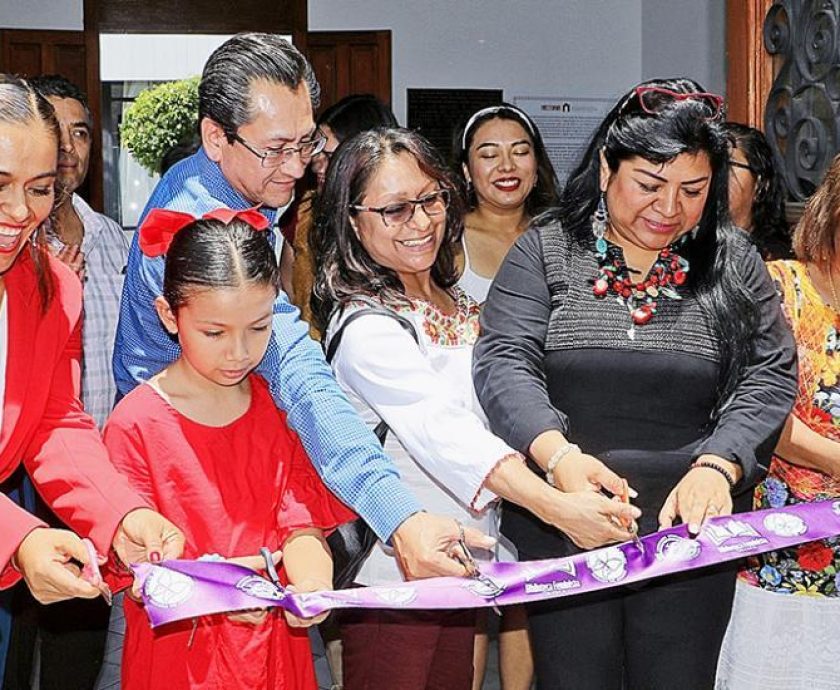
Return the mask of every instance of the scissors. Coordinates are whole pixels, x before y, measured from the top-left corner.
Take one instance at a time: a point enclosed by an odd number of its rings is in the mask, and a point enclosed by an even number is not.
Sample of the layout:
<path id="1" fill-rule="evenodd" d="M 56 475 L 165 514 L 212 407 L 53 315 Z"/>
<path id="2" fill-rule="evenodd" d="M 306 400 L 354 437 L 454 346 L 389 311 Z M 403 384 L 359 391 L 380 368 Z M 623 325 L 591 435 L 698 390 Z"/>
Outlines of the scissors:
<path id="1" fill-rule="evenodd" d="M 270 580 L 277 586 L 282 588 L 276 568 L 273 559 L 273 555 L 271 551 L 268 547 L 260 547 L 260 554 L 264 560 L 266 568 L 266 572 Z"/>
<path id="2" fill-rule="evenodd" d="M 456 543 L 460 548 L 460 553 L 457 548 L 452 551 L 451 555 L 455 559 L 464 567 L 468 576 L 472 577 L 476 577 L 480 576 L 480 570 L 466 543 L 464 528 L 460 521 L 456 521 L 459 532 L 459 536 Z"/>
<path id="3" fill-rule="evenodd" d="M 622 525 L 631 533 L 632 539 L 639 552 L 643 554 L 645 553 L 645 548 L 638 535 L 638 527 L 635 521 L 630 518 L 625 518 L 621 520 Z M 629 505 L 630 501 L 629 492 L 629 486 L 626 479 L 622 479 L 622 491 L 620 497 L 621 502 Z"/>
<path id="4" fill-rule="evenodd" d="M 98 589 L 106 603 L 111 607 L 113 600 L 113 596 L 111 590 L 102 578 L 98 563 L 98 558 L 95 547 L 90 539 L 84 538 L 82 541 L 86 548 L 88 555 L 88 564 L 84 565 L 82 572 L 83 579 Z"/>

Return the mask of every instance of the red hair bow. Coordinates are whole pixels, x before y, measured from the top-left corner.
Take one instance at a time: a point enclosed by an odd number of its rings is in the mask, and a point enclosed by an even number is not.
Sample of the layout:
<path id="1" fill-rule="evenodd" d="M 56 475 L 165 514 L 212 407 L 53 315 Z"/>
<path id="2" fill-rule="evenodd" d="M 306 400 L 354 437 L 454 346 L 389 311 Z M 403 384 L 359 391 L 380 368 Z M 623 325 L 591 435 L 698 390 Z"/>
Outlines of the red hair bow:
<path id="1" fill-rule="evenodd" d="M 161 256 L 166 254 L 174 236 L 181 230 L 199 219 L 190 214 L 166 209 L 153 209 L 145 218 L 139 230 L 139 246 L 144 255 L 151 257 Z M 265 231 L 269 226 L 269 220 L 258 211 L 258 206 L 243 210 L 235 210 L 225 207 L 221 207 L 205 214 L 200 218 L 218 220 L 227 225 L 236 219 L 243 221 L 258 231 Z"/>

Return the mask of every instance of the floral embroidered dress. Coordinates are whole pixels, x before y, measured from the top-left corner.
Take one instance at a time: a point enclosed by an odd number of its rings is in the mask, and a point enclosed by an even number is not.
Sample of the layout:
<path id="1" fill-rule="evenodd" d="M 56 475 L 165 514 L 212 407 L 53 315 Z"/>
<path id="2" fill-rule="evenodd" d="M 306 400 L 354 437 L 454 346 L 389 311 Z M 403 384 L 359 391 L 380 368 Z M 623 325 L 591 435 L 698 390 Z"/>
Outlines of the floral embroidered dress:
<path id="1" fill-rule="evenodd" d="M 457 287 L 452 290 L 457 306 L 450 315 L 421 299 L 394 311 L 411 322 L 419 342 L 391 316 L 372 313 L 348 322 L 332 362 L 335 377 L 362 418 L 372 429 L 383 419 L 389 428 L 384 450 L 392 458 L 402 480 L 427 510 L 443 515 L 449 515 L 484 532 L 495 533 L 494 494 L 483 488 L 484 481 L 500 460 L 517 453 L 487 430 L 486 417 L 476 397 L 472 380 L 472 351 L 479 332 L 478 303 Z M 391 548 L 379 543 L 367 559 L 357 579 L 362 585 L 385 584 L 402 578 Z M 327 330 L 327 344 L 350 314 L 371 304 L 354 302 L 333 317 Z"/>
<path id="2" fill-rule="evenodd" d="M 805 264 L 795 261 L 777 261 L 767 265 L 783 299 L 783 310 L 794 332 L 799 355 L 799 387 L 793 414 L 813 431 L 830 440 L 840 442 L 840 316 L 824 303 L 810 279 Z M 840 597 L 840 536 L 766 554 L 751 560 L 748 568 L 740 576 L 751 584 L 777 593 Z M 789 462 L 778 456 L 774 456 L 766 479 L 756 488 L 754 504 L 757 509 L 781 507 L 787 505 L 840 497 L 840 479 Z"/>

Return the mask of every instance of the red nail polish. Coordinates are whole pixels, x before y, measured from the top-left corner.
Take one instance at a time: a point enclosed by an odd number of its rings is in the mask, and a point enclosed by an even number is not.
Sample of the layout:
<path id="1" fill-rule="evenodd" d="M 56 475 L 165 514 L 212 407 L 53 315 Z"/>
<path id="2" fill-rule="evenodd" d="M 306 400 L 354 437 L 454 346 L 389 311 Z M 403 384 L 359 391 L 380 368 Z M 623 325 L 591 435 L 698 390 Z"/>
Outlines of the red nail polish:
<path id="1" fill-rule="evenodd" d="M 158 551 L 153 551 L 152 553 L 151 551 L 149 558 L 151 563 L 159 563 L 161 560 L 161 555 Z"/>

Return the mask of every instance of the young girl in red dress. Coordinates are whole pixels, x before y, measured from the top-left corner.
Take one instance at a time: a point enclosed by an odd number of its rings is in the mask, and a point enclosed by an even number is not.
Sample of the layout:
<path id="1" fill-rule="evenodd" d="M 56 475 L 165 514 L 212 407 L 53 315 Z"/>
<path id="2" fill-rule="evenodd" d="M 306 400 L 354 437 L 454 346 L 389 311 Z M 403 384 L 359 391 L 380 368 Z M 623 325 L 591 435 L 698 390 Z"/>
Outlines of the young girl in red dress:
<path id="1" fill-rule="evenodd" d="M 163 293 L 156 301 L 159 318 L 181 347 L 180 358 L 125 397 L 116 408 L 103 433 L 114 464 L 149 503 L 182 528 L 186 536 L 185 559 L 214 553 L 226 558 L 253 556 L 264 546 L 282 553 L 280 577 L 299 591 L 331 589 L 332 561 L 322 532 L 354 517 L 352 513 L 327 492 L 311 465 L 296 434 L 287 425 L 285 415 L 276 408 L 264 380 L 253 372 L 268 347 L 279 276 L 273 250 L 262 231 L 267 223 L 257 211 L 234 212 L 223 208 L 200 220 L 169 211 L 152 211 L 140 231 L 140 247 L 149 255 L 167 254 Z M 140 604 L 125 599 L 126 630 L 121 682 L 124 690 L 198 688 L 302 690 L 317 688 L 306 629 L 319 619 L 299 620 L 276 609 L 197 618 L 152 631 Z"/>

